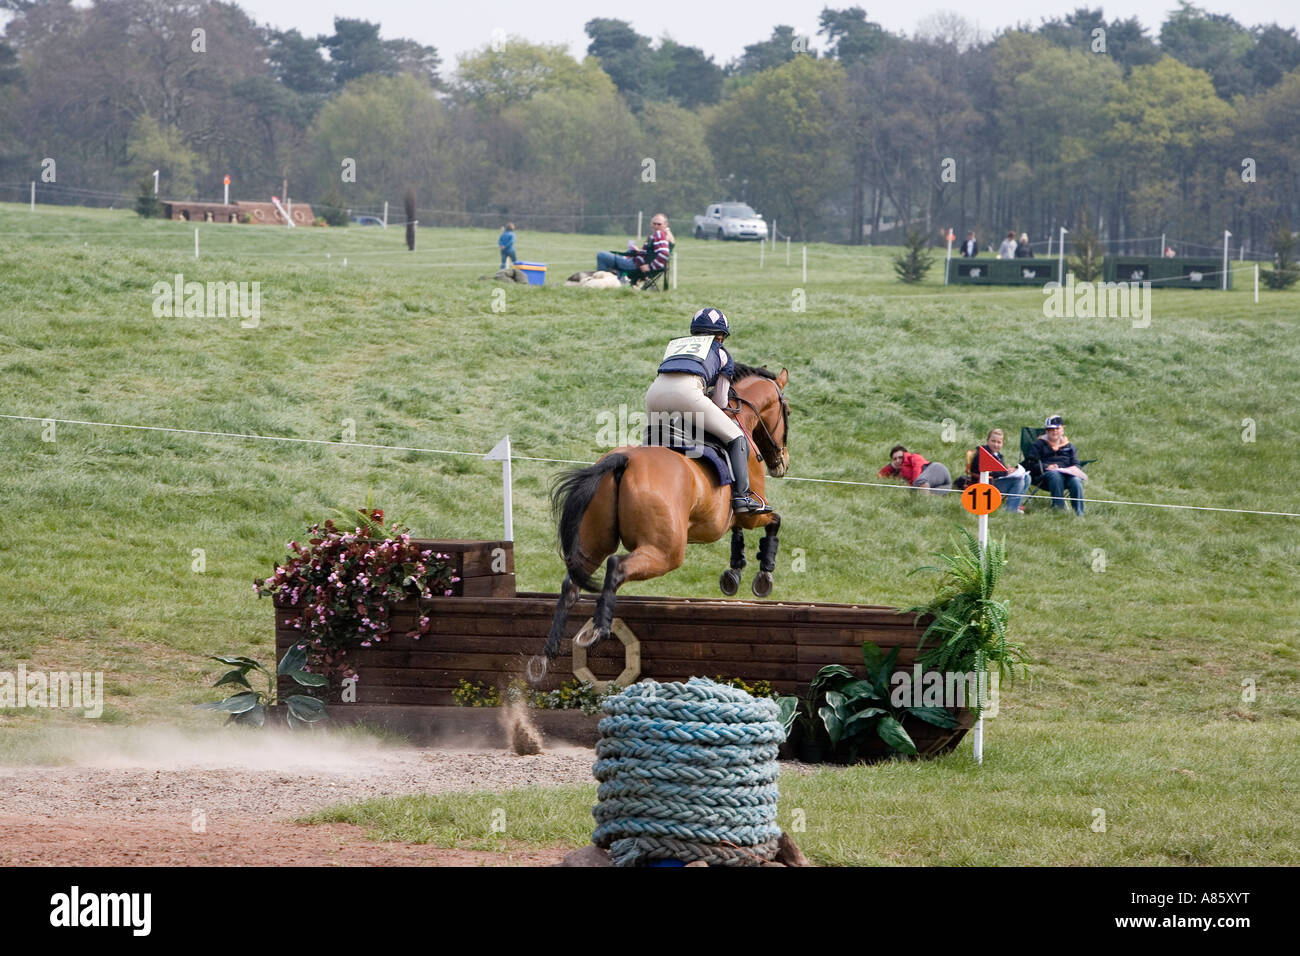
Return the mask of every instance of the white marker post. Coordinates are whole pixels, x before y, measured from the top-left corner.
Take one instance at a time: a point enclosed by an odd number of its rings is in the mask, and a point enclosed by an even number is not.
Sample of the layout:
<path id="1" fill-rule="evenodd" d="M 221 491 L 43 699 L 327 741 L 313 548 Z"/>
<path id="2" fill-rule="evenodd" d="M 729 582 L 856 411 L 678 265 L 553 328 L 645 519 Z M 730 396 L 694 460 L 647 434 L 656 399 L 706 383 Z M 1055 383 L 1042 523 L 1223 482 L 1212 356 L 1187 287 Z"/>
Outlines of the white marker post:
<path id="1" fill-rule="evenodd" d="M 1259 267 L 1258 263 L 1255 263 L 1254 268 L 1254 303 L 1258 305 L 1259 299 Z"/>
<path id="2" fill-rule="evenodd" d="M 197 260 L 199 257 L 199 229 L 196 225 L 194 232 L 194 256 Z"/>
<path id="3" fill-rule="evenodd" d="M 229 205 L 229 189 L 231 180 L 229 175 L 226 175 L 223 180 L 223 205 Z"/>
<path id="4" fill-rule="evenodd" d="M 1226 291 L 1228 287 L 1229 249 L 1229 241 L 1232 234 L 1226 230 L 1224 232 L 1223 259 L 1223 269 L 1222 273 L 1221 288 Z"/>
<path id="5" fill-rule="evenodd" d="M 981 710 L 981 715 L 976 721 L 972 730 L 972 738 L 974 759 L 977 765 L 982 764 L 983 750 L 983 715 Z M 985 559 L 988 534 L 988 514 L 978 516 L 977 534 L 981 564 Z M 990 472 L 982 470 L 979 474 L 979 482 L 983 484 L 989 483 Z"/>
<path id="6" fill-rule="evenodd" d="M 639 238 L 642 234 L 643 222 L 643 210 L 638 210 L 638 216 L 636 234 Z"/>
<path id="7" fill-rule="evenodd" d="M 152 172 L 153 178 L 153 195 L 157 198 L 159 191 L 159 177 L 160 171 L 156 169 Z"/>
<path id="8" fill-rule="evenodd" d="M 786 264 L 788 268 L 791 264 L 791 253 L 790 238 L 791 237 L 787 236 L 786 241 Z"/>
<path id="9" fill-rule="evenodd" d="M 947 238 L 947 246 L 943 285 L 948 285 L 948 277 L 951 255 L 952 244 L 954 236 L 950 229 Z"/>
<path id="10" fill-rule="evenodd" d="M 1065 282 L 1064 265 L 1064 258 L 1065 236 L 1068 231 L 1065 227 L 1060 227 L 1059 236 L 1058 267 L 1058 273 L 1057 280 L 1063 287 Z"/>
<path id="11" fill-rule="evenodd" d="M 507 434 L 491 451 L 484 455 L 484 460 L 500 460 L 502 464 L 504 499 L 504 508 L 505 540 L 513 542 L 512 489 L 511 453 L 511 441 Z"/>
<path id="12" fill-rule="evenodd" d="M 389 202 L 385 200 L 384 205 L 384 209 L 382 222 L 383 228 L 386 228 L 388 224 L 388 220 Z"/>
<path id="13" fill-rule="evenodd" d="M 30 211 L 35 212 L 35 181 L 31 181 L 30 188 Z"/>
<path id="14" fill-rule="evenodd" d="M 1162 233 L 1160 242 L 1160 246 L 1159 253 L 1160 257 L 1164 257 L 1165 253 L 1166 245 L 1166 234 Z"/>
<path id="15" fill-rule="evenodd" d="M 671 265 L 672 265 L 671 286 L 673 290 L 677 290 L 678 274 L 678 262 L 679 254 L 673 253 Z"/>

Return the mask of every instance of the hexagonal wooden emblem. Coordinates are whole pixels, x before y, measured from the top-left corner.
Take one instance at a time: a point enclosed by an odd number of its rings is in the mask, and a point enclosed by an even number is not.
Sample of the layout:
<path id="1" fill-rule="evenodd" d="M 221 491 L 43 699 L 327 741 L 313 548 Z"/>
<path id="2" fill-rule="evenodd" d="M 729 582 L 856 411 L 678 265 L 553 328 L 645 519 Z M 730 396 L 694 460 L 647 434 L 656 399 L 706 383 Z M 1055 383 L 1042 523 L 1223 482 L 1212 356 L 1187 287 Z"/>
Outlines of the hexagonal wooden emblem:
<path id="1" fill-rule="evenodd" d="M 611 684 L 616 684 L 620 687 L 626 687 L 637 681 L 641 671 L 641 653 L 639 640 L 627 625 L 619 618 L 615 617 L 611 625 L 611 635 L 618 638 L 625 647 L 625 665 L 623 671 L 612 681 L 601 681 L 587 665 L 587 648 L 579 643 L 579 637 L 586 637 L 594 628 L 594 619 L 588 619 L 575 636 L 572 645 L 572 656 L 573 674 L 578 679 L 592 684 L 604 692 L 609 690 Z"/>

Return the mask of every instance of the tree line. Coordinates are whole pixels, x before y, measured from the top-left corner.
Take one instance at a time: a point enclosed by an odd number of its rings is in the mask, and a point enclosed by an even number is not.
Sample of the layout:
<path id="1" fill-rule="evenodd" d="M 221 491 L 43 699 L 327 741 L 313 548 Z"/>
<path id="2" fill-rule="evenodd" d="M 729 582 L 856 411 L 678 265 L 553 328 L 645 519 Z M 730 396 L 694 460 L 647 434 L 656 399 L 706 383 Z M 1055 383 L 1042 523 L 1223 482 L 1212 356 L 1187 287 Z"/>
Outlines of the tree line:
<path id="1" fill-rule="evenodd" d="M 0 181 L 12 189 L 42 175 L 51 157 L 67 196 L 131 194 L 157 168 L 167 198 L 218 197 L 222 175 L 232 175 L 235 197 L 260 199 L 285 191 L 326 211 L 369 209 L 414 189 L 420 221 L 446 225 L 498 225 L 508 218 L 527 228 L 598 231 L 627 228 L 636 210 L 666 210 L 682 228 L 711 200 L 746 200 L 795 239 L 897 243 L 902 231 L 977 231 L 983 246 L 1011 229 L 1039 241 L 1086 218 L 1101 236 L 1119 244 L 1163 233 L 1212 243 L 1225 228 L 1262 251 L 1269 232 L 1295 223 L 1300 201 L 1300 37 L 1279 25 L 1246 26 L 1183 1 L 1150 36 L 1136 18 L 1106 20 L 1102 10 L 1081 7 L 1069 15 L 984 36 L 957 14 L 931 16 L 911 37 L 886 31 L 860 8 L 823 9 L 815 37 L 781 24 L 727 65 L 669 38 L 654 40 L 617 18 L 595 18 L 584 25 L 590 43 L 581 61 L 560 47 L 504 36 L 466 55 L 449 71 L 437 49 L 408 39 L 383 39 L 379 23 L 336 17 L 332 35 L 311 36 L 256 23 L 237 4 L 199 0 L 96 0 L 84 8 L 65 0 L 0 0 L 9 17 L 0 45 Z"/>

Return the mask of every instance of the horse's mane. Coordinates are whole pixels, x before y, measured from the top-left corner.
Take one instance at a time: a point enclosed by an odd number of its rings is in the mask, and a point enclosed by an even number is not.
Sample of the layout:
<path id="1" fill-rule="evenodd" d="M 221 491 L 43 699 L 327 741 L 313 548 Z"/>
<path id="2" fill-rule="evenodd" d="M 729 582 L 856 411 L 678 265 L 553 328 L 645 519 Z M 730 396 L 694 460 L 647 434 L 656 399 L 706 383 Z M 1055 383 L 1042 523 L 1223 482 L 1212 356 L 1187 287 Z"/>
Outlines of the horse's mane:
<path id="1" fill-rule="evenodd" d="M 776 381 L 778 375 L 765 367 L 756 367 L 735 362 L 734 367 L 735 374 L 732 380 L 734 382 L 738 382 L 748 377 L 758 376 Z"/>

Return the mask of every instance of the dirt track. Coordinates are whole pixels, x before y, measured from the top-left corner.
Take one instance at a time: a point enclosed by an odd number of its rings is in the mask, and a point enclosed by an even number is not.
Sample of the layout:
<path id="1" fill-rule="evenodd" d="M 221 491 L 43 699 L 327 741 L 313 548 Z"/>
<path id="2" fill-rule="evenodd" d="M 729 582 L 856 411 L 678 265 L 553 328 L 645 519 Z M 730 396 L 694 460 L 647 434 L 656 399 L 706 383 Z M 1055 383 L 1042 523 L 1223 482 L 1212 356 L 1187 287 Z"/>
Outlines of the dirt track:
<path id="1" fill-rule="evenodd" d="M 532 847 L 510 854 L 438 849 L 408 844 L 367 842 L 360 828 L 342 824 L 303 826 L 290 821 L 309 811 L 332 804 L 384 795 L 503 789 L 525 786 L 590 781 L 594 752 L 575 748 L 525 758 L 500 751 L 453 751 L 382 748 L 350 741 L 272 741 L 265 747 L 226 737 L 202 741 L 160 734 L 125 750 L 101 747 L 75 757 L 73 766 L 0 766 L 0 866 L 77 865 L 536 865 L 557 862 L 567 849 L 538 850 Z M 194 832 L 198 813 L 202 813 L 202 832 Z"/>

